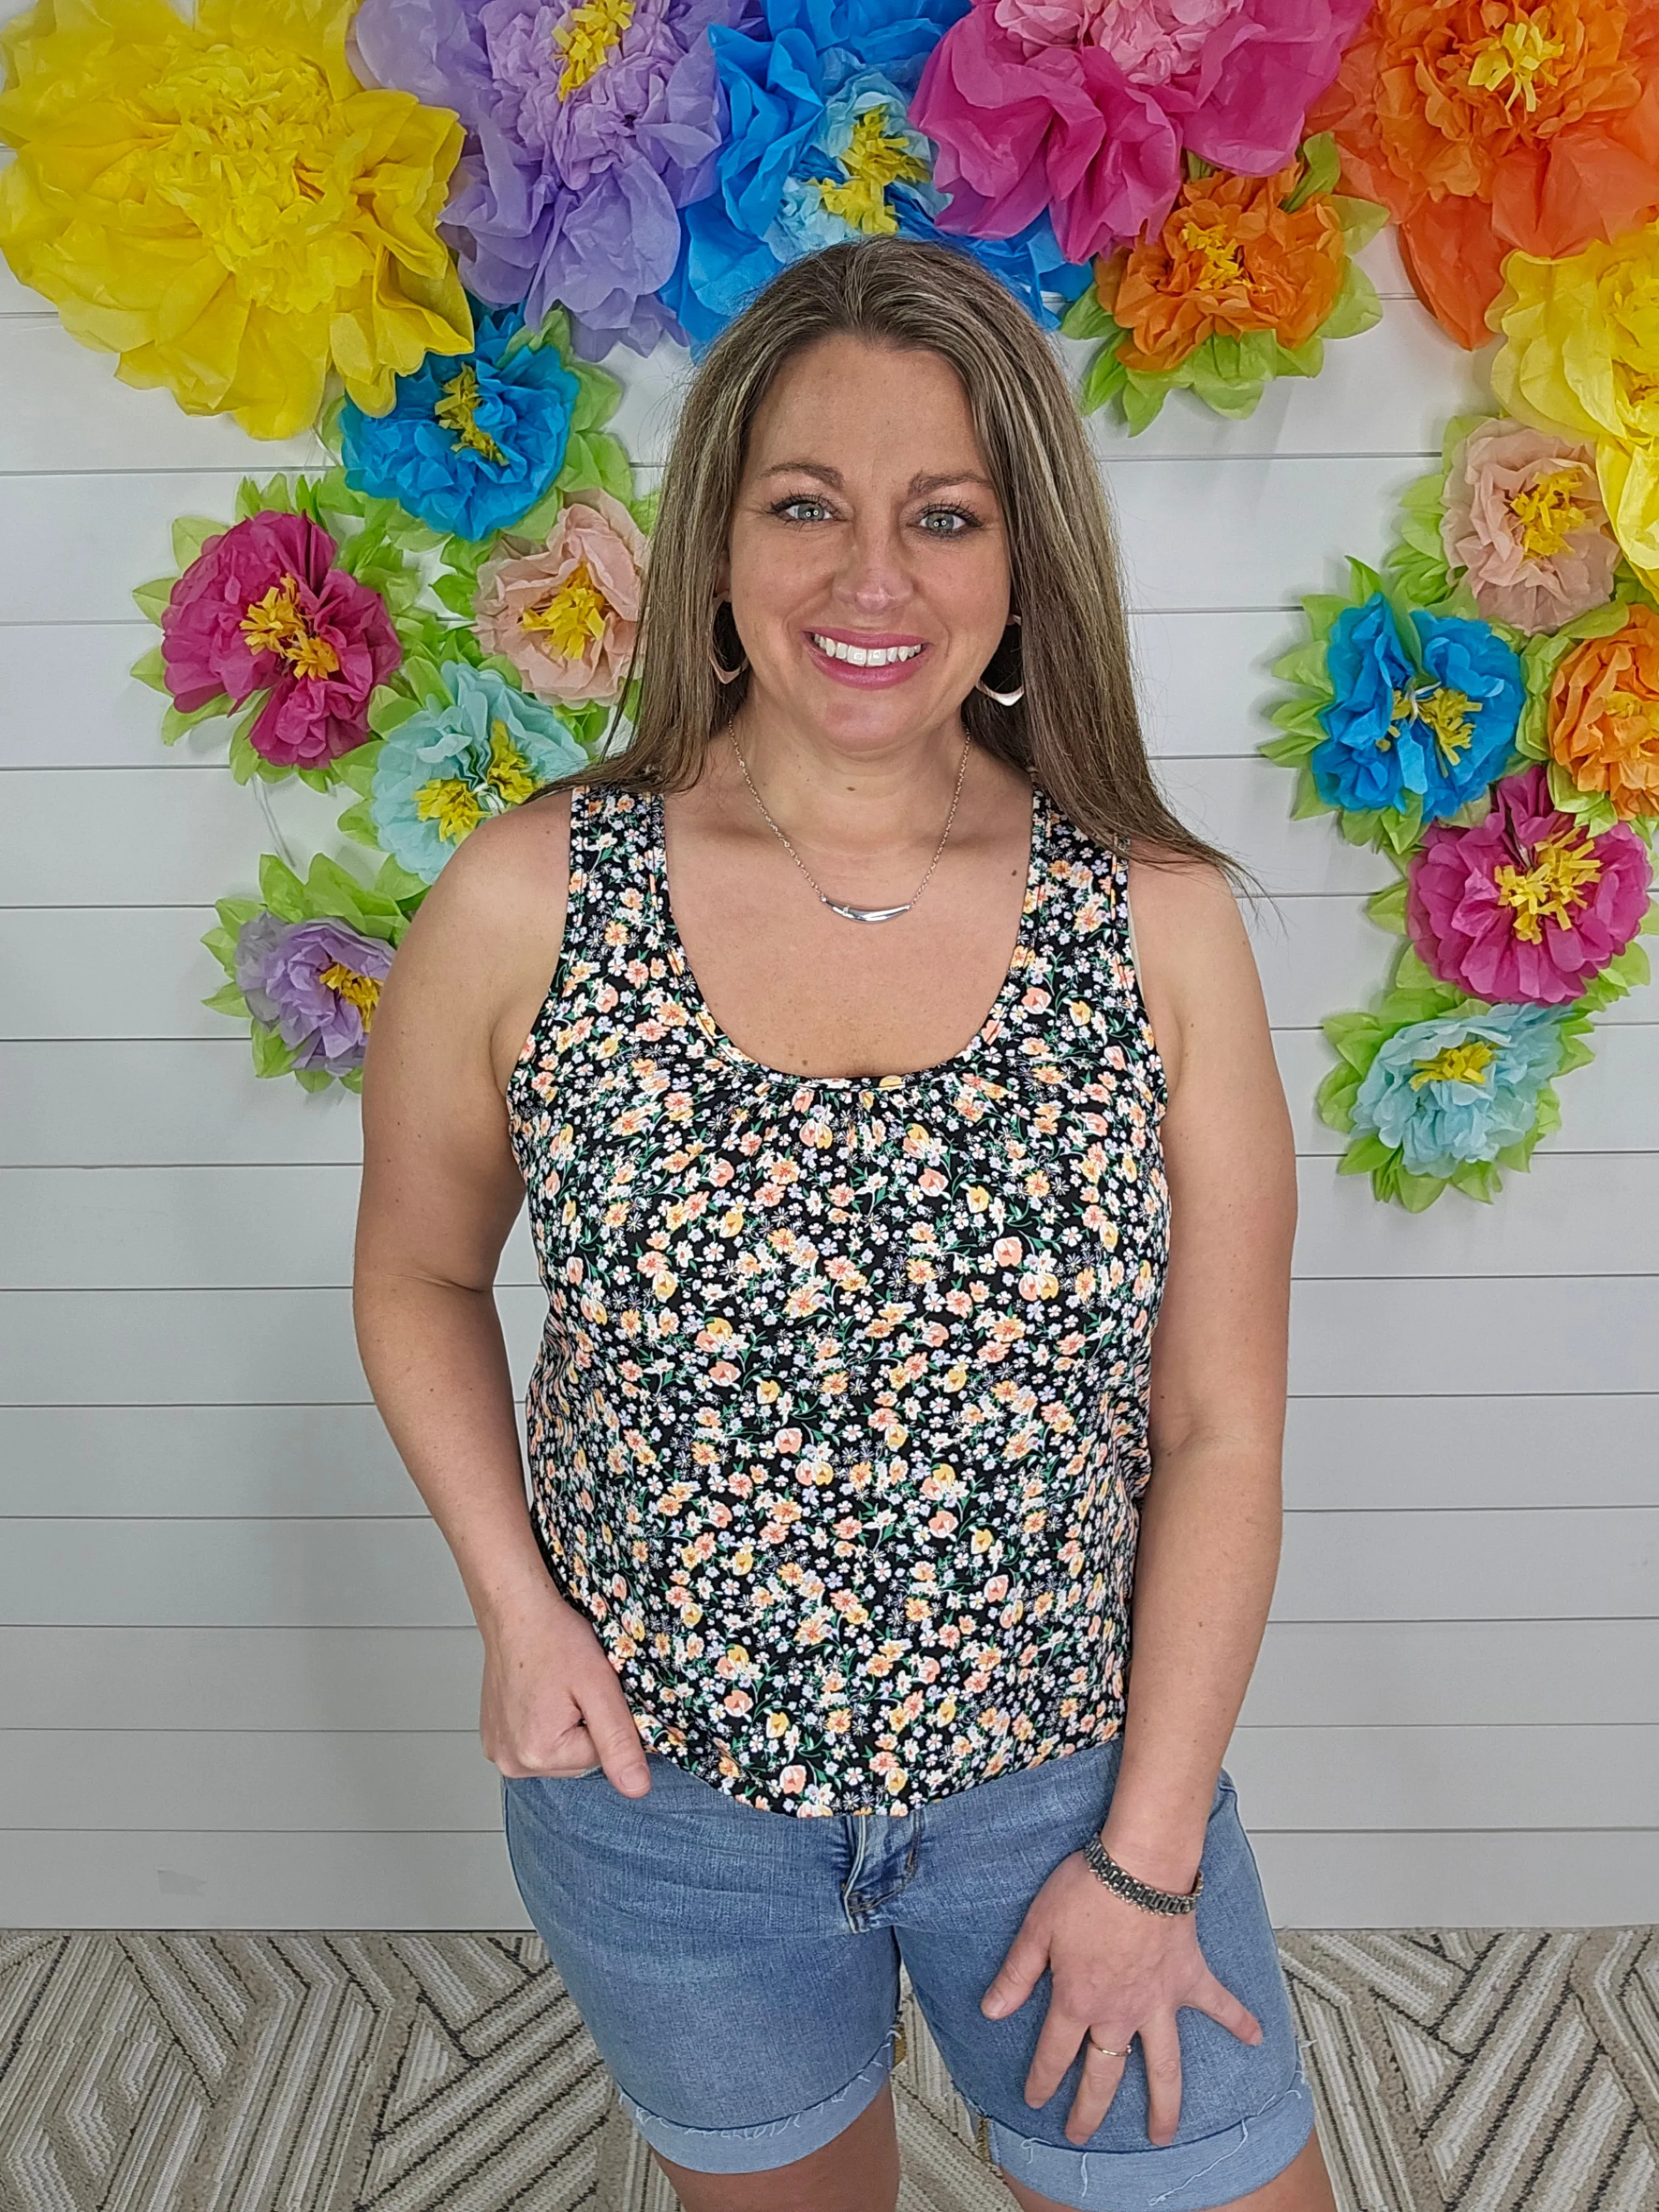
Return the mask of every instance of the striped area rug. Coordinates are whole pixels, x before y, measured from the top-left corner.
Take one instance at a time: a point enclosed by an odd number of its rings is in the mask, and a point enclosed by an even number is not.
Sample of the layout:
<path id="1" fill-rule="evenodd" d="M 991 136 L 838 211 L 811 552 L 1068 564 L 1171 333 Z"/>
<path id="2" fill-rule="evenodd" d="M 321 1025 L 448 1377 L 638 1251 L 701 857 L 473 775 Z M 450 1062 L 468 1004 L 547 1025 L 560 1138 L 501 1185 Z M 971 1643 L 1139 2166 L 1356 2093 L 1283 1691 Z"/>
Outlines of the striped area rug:
<path id="1" fill-rule="evenodd" d="M 535 1937 L 519 1935 L 25 1933 L 0 1936 L 0 2208 L 18 2212 L 674 2212 L 675 2201 L 613 2101 L 604 2069 Z M 1322 2135 L 1343 2212 L 1650 2212 L 1659 2207 L 1659 1931 L 1417 1931 L 1285 1935 L 1281 1943 L 1320 2103 Z M 896 2078 L 906 2175 L 901 2212 L 1008 2212 L 1012 2201 L 984 2164 L 925 2028 L 907 2007 L 907 2053 Z"/>

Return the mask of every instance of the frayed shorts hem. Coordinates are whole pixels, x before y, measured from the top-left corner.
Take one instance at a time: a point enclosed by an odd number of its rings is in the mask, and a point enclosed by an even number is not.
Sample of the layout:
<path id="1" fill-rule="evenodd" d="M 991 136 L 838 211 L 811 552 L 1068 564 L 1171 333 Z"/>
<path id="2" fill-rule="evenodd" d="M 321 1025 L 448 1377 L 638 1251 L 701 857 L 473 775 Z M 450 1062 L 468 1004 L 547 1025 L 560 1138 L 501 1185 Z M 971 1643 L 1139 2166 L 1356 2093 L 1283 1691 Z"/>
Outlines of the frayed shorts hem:
<path id="1" fill-rule="evenodd" d="M 642 2139 L 665 2159 L 690 2171 L 714 2173 L 752 2173 L 789 2165 L 823 2148 L 850 2126 L 876 2099 L 891 2073 L 894 2039 L 890 2032 L 875 2057 L 841 2091 L 794 2115 L 755 2126 L 720 2130 L 690 2128 L 665 2120 L 641 2107 L 619 2088 L 619 2100 Z"/>
<path id="2" fill-rule="evenodd" d="M 1263 2187 L 1289 2166 L 1313 2132 L 1314 2112 L 1310 2085 L 1298 2067 L 1296 2081 L 1263 2111 L 1216 2135 L 1139 2152 L 1095 2152 L 1035 2142 L 987 2116 L 987 2145 L 991 2162 L 1011 2178 L 1078 2212 L 1212 2212 Z"/>

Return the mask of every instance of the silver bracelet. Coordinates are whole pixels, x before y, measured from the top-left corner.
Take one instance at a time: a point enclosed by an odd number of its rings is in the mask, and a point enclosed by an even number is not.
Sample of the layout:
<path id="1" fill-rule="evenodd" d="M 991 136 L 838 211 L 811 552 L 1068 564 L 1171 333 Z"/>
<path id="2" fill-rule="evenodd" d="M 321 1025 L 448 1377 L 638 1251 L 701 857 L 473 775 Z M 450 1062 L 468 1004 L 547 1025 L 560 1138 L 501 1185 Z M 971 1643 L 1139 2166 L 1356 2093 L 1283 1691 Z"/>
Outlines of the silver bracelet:
<path id="1" fill-rule="evenodd" d="M 1116 1863 L 1107 1853 L 1099 1835 L 1096 1833 L 1085 1846 L 1085 1856 L 1093 1874 L 1113 1892 L 1142 1910 L 1162 1916 L 1182 1916 L 1194 1911 L 1203 1887 L 1202 1870 L 1199 1870 L 1193 1889 L 1185 1894 L 1159 1890 L 1142 1881 Z"/>

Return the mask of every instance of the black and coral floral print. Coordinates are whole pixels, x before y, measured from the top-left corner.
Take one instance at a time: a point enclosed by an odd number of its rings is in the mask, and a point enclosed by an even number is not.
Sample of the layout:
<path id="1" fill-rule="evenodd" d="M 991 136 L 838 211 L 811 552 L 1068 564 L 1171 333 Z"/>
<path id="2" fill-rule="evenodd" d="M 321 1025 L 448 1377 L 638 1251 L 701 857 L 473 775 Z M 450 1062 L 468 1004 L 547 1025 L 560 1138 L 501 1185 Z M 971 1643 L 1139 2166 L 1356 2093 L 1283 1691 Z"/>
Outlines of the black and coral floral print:
<path id="1" fill-rule="evenodd" d="M 744 1056 L 715 1024 L 692 976 L 668 906 L 659 799 L 603 789 L 574 796 L 570 906 L 558 973 L 509 1083 L 509 1111 L 550 1310 L 527 1405 L 533 1512 L 551 1573 L 602 1638 L 647 1745 L 744 1802 L 789 1814 L 907 1813 L 920 1803 L 1109 1738 L 1121 1723 L 1138 1497 L 1147 1476 L 1149 1355 L 1166 1264 L 1170 1207 L 1158 1134 L 1166 1089 L 1129 952 L 1126 867 L 1036 794 L 1025 907 L 1009 975 L 984 1025 L 962 1053 L 922 1073 L 873 1079 L 800 1079 Z"/>

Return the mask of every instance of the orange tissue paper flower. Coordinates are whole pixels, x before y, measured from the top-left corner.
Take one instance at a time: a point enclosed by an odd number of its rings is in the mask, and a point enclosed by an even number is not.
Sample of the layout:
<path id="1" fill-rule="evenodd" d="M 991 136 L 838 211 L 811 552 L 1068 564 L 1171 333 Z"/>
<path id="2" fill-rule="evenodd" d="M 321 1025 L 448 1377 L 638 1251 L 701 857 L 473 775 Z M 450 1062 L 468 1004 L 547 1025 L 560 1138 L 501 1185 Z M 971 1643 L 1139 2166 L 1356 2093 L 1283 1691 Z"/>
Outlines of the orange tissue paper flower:
<path id="1" fill-rule="evenodd" d="M 1347 188 L 1384 204 L 1400 227 L 1402 253 L 1420 296 L 1448 331 L 1471 349 L 1486 341 L 1486 312 L 1499 291 L 1502 258 L 1512 248 L 1548 259 L 1575 253 L 1594 240 L 1613 240 L 1659 205 L 1659 9 L 1639 0 L 1379 0 L 1308 126 L 1336 133 Z"/>
<path id="2" fill-rule="evenodd" d="M 1579 791 L 1605 796 L 1620 819 L 1659 816 L 1659 615 L 1640 604 L 1632 605 L 1624 626 L 1611 635 L 1590 637 L 1577 646 L 1556 670 L 1549 697 L 1548 745 L 1552 757 L 1562 765 Z"/>
<path id="3" fill-rule="evenodd" d="M 400 92 L 363 89 L 347 64 L 344 34 L 356 0 L 201 0 L 191 25 L 161 0 L 42 0 L 0 33 L 9 81 L 0 98 L 0 135 L 18 154 L 0 180 L 0 246 L 19 279 L 46 295 L 80 342 L 120 356 L 118 374 L 130 384 L 167 388 L 187 412 L 229 411 L 254 436 L 289 437 L 315 420 L 331 365 L 366 412 L 384 413 L 392 402 L 394 375 L 413 374 L 428 350 L 456 356 L 471 348 L 471 315 L 451 258 L 434 228 L 464 139 L 457 117 Z"/>
<path id="4" fill-rule="evenodd" d="M 1283 204 L 1298 182 L 1299 168 L 1294 165 L 1270 178 L 1217 173 L 1186 182 L 1159 231 L 1097 269 L 1097 287 L 1103 304 L 1131 336 L 1117 356 L 1129 369 L 1161 370 L 1174 368 L 1211 337 L 1270 331 L 1288 350 L 1304 345 L 1329 315 L 1342 284 L 1346 249 L 1341 223 L 1325 196 L 1315 196 L 1293 210 Z"/>

